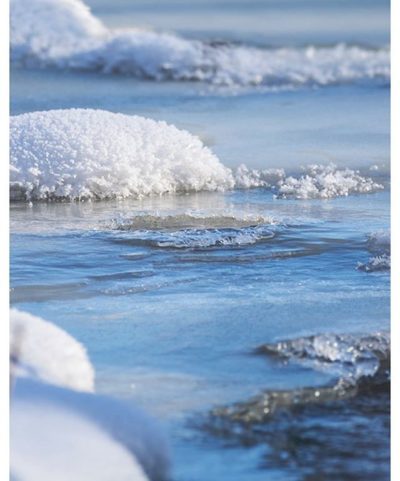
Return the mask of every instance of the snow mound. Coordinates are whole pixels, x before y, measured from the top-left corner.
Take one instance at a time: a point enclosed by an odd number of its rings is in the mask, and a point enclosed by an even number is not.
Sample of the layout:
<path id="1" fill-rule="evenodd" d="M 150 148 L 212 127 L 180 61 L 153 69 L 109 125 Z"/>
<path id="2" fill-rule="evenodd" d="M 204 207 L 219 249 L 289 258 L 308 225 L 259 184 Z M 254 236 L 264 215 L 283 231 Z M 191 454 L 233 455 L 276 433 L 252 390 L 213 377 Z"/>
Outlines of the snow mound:
<path id="1" fill-rule="evenodd" d="M 369 193 L 381 190 L 383 186 L 351 169 L 339 169 L 334 165 L 311 165 L 306 168 L 306 173 L 299 177 L 287 176 L 283 169 L 255 170 L 242 165 L 234 171 L 224 166 L 214 154 L 196 137 L 165 122 L 99 110 L 85 109 L 67 109 L 28 113 L 11 117 L 11 135 L 10 196 L 12 201 L 69 200 L 93 200 L 133 198 L 170 193 L 183 193 L 203 191 L 222 191 L 234 188 L 242 189 L 263 187 L 273 190 L 279 198 L 308 199 L 312 198 L 325 199 L 353 194 Z"/>
<path id="2" fill-rule="evenodd" d="M 383 79 L 386 83 L 390 78 L 390 48 L 370 49 L 357 46 L 338 45 L 330 47 L 317 47 L 265 49 L 225 44 L 215 45 L 203 42 L 181 38 L 175 35 L 135 29 L 120 31 L 107 29 L 80 0 L 11 0 L 11 58 L 13 62 L 25 66 L 40 66 L 97 71 L 107 73 L 119 73 L 157 80 L 197 80 L 219 85 L 263 85 L 274 88 L 279 87 L 290 88 L 307 85 L 325 85 L 369 79 Z"/>
<path id="3" fill-rule="evenodd" d="M 98 110 L 82 109 L 68 109 L 29 113 L 11 117 L 11 162 L 10 183 L 12 200 L 97 199 L 140 197 L 147 195 L 159 195 L 172 192 L 186 192 L 206 190 L 220 190 L 233 187 L 234 181 L 230 170 L 223 166 L 212 152 L 196 137 L 171 125 L 137 116 L 130 116 Z"/>
<path id="4" fill-rule="evenodd" d="M 11 478 L 21 481 L 86 481 L 90 480 L 105 481 L 147 481 L 148 479 L 139 464 L 127 449 L 94 423 L 65 408 L 51 402 L 36 403 L 28 400 L 20 401 L 18 397 L 13 399 L 11 414 L 11 458 L 10 462 Z"/>
<path id="5" fill-rule="evenodd" d="M 71 336 L 55 325 L 40 318 L 16 309 L 11 309 L 10 316 L 11 323 L 10 328 L 11 353 L 13 360 L 14 373 L 18 376 L 27 376 L 39 379 L 46 382 L 83 391 L 94 391 L 94 370 L 88 358 L 85 348 Z"/>
<path id="6" fill-rule="evenodd" d="M 27 378 L 18 378 L 12 394 L 12 436 L 15 440 L 16 447 L 12 449 L 15 467 L 27 465 L 26 470 L 34 468 L 33 463 L 43 466 L 49 477 L 43 479 L 90 479 L 103 480 L 122 479 L 140 481 L 148 478 L 153 481 L 166 481 L 169 477 L 170 463 L 168 446 L 164 436 L 155 422 L 145 412 L 131 404 L 127 404 L 109 397 L 76 391 L 38 382 Z M 65 466 L 67 475 L 63 478 L 56 475 L 51 478 L 51 470 L 57 467 L 56 460 L 60 460 L 60 465 Z M 37 446 L 37 451 L 27 452 L 39 438 L 43 440 L 45 446 Z M 119 466 L 114 465 L 112 456 L 119 457 L 123 463 Z M 112 449 L 110 455 L 102 449 L 107 446 L 107 440 Z M 98 468 L 98 476 L 84 476 L 89 473 L 95 473 Z M 47 447 L 51 455 L 55 459 L 48 459 Z M 127 459 L 126 452 L 131 456 L 131 462 Z M 72 459 L 76 454 L 79 464 Z M 144 469 L 145 477 L 137 463 Z M 90 439 L 86 445 L 86 434 Z M 43 429 L 39 424 L 43 419 Z M 117 476 L 121 468 L 121 477 Z M 77 478 L 71 474 L 80 474 Z"/>
<path id="7" fill-rule="evenodd" d="M 81 50 L 84 44 L 88 48 L 93 47 L 107 36 L 107 30 L 98 19 L 91 14 L 89 8 L 82 2 L 78 0 L 11 0 L 10 13 L 11 55 L 12 59 L 36 66 L 40 59 L 47 59 L 46 63 L 59 62 L 62 58 L 70 56 Z"/>

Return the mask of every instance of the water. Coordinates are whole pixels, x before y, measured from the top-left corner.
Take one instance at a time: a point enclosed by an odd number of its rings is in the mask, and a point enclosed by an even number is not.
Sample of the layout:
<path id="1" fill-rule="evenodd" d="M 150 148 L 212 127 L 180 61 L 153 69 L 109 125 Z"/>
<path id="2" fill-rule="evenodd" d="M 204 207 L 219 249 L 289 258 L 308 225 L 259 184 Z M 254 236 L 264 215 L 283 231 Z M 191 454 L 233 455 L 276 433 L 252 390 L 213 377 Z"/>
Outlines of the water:
<path id="1" fill-rule="evenodd" d="M 254 169 L 284 168 L 288 175 L 301 175 L 301 165 L 333 162 L 340 168 L 359 169 L 385 187 L 377 192 L 329 199 L 277 199 L 275 190 L 260 188 L 83 203 L 11 203 L 11 302 L 17 307 L 57 323 L 84 344 L 96 369 L 96 390 L 139 403 L 164 422 L 173 447 L 174 479 L 184 481 L 217 480 L 388 480 L 388 390 L 375 387 L 336 400 L 292 410 L 243 429 L 228 421 L 221 433 L 220 424 L 207 423 L 210 411 L 216 406 L 234 406 L 267 390 L 272 393 L 335 385 L 338 378 L 349 379 L 348 364 L 335 360 L 320 364 L 255 355 L 254 350 L 264 344 L 322 334 L 370 335 L 389 331 L 389 271 L 358 268 L 389 252 L 388 243 L 373 242 L 367 236 L 389 229 L 389 90 L 386 78 L 334 85 L 271 89 L 266 86 L 214 86 L 204 82 L 152 81 L 125 75 L 12 66 L 11 114 L 58 108 L 90 107 L 166 120 L 199 136 L 226 166 L 234 169 L 243 163 Z M 90 1 L 93 10 L 110 28 L 149 25 L 203 41 L 218 40 L 268 47 L 315 45 L 331 45 L 342 42 L 382 49 L 388 42 L 388 2 L 250 2 L 156 2 Z M 377 366 L 368 362 L 361 365 L 361 376 L 375 376 Z M 354 431 L 369 442 L 355 441 Z"/>

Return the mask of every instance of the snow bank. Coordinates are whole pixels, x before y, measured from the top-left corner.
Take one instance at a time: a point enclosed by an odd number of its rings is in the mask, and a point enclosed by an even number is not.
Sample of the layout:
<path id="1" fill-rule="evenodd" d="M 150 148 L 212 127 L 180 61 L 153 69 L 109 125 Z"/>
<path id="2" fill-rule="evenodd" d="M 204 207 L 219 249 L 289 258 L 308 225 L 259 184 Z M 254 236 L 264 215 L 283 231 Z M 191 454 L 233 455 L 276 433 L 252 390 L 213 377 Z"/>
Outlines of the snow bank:
<path id="1" fill-rule="evenodd" d="M 21 376 L 29 376 L 50 383 L 84 391 L 94 391 L 94 370 L 88 358 L 85 348 L 71 336 L 55 325 L 40 318 L 11 308 L 10 318 L 11 322 L 10 328 L 11 354 L 15 361 L 13 366 L 14 374 Z"/>
<path id="2" fill-rule="evenodd" d="M 128 74 L 158 80 L 195 80 L 225 85 L 264 85 L 272 87 L 293 87 L 307 85 L 324 85 L 368 79 L 380 78 L 389 81 L 390 75 L 390 48 L 370 49 L 355 46 L 338 45 L 324 48 L 316 47 L 267 49 L 230 45 L 211 45 L 203 42 L 184 39 L 174 35 L 141 30 L 115 31 L 107 29 L 88 9 L 80 0 L 11 0 L 11 58 L 13 62 L 26 66 L 43 66 Z"/>
<path id="3" fill-rule="evenodd" d="M 41 200 L 50 199 L 98 199 L 134 197 L 164 194 L 170 192 L 184 192 L 232 188 L 234 183 L 230 170 L 224 167 L 208 148 L 196 137 L 171 125 L 136 116 L 130 116 L 98 110 L 71 109 L 29 113 L 11 118 L 11 199 Z"/>
<path id="4" fill-rule="evenodd" d="M 156 424 L 140 409 L 108 397 L 70 390 L 24 378 L 18 378 L 12 393 L 12 468 L 17 476 L 21 472 L 30 475 L 24 479 L 31 481 L 35 479 L 57 479 L 93 479 L 100 480 L 129 479 L 141 481 L 146 479 L 137 463 L 139 463 L 151 481 L 163 481 L 169 479 L 169 454 L 166 440 Z M 31 469 L 38 469 L 37 478 L 31 477 Z M 65 468 L 65 478 L 63 473 L 58 473 Z M 39 478 L 44 472 L 47 477 Z M 110 456 L 106 451 L 110 448 Z M 128 459 L 127 452 L 132 459 Z"/>

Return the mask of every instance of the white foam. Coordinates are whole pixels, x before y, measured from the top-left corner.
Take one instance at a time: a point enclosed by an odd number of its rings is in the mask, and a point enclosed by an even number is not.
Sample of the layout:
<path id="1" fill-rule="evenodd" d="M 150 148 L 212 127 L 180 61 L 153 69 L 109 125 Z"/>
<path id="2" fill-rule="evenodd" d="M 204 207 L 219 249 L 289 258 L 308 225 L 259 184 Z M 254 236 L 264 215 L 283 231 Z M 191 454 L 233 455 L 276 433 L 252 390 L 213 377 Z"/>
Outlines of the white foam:
<path id="1" fill-rule="evenodd" d="M 88 9 L 80 0 L 11 0 L 11 61 L 27 66 L 33 65 L 129 74 L 153 79 L 196 80 L 225 85 L 266 85 L 272 87 L 292 87 L 306 85 L 324 85 L 368 79 L 380 78 L 390 81 L 390 53 L 387 47 L 375 50 L 354 46 L 339 45 L 325 48 L 308 47 L 302 48 L 261 49 L 243 46 L 221 45 L 216 46 L 197 41 L 187 40 L 174 35 L 141 30 L 115 31 L 107 29 Z"/>
<path id="2" fill-rule="evenodd" d="M 332 164 L 327 166 L 319 165 L 311 165 L 307 167 L 305 174 L 297 178 L 291 176 L 286 178 L 279 183 L 279 196 L 283 198 L 308 199 L 316 198 L 321 199 L 326 199 L 353 194 L 361 194 L 374 192 L 378 190 L 383 189 L 383 185 L 377 183 L 370 178 L 363 177 L 359 172 L 349 169 L 339 169 Z"/>
<path id="3" fill-rule="evenodd" d="M 98 199 L 136 197 L 147 195 L 159 195 L 171 192 L 213 191 L 233 187 L 234 181 L 230 170 L 223 166 L 216 157 L 197 137 L 166 123 L 135 116 L 130 116 L 97 110 L 72 109 L 30 113 L 11 117 L 11 169 L 10 176 L 12 200 L 79 199 Z"/>
<path id="4" fill-rule="evenodd" d="M 49 383 L 84 391 L 94 391 L 94 371 L 84 347 L 70 335 L 55 325 L 40 318 L 16 309 L 11 309 L 10 316 L 10 331 L 11 353 L 14 359 L 13 373 L 19 376 L 27 376 L 39 379 Z"/>

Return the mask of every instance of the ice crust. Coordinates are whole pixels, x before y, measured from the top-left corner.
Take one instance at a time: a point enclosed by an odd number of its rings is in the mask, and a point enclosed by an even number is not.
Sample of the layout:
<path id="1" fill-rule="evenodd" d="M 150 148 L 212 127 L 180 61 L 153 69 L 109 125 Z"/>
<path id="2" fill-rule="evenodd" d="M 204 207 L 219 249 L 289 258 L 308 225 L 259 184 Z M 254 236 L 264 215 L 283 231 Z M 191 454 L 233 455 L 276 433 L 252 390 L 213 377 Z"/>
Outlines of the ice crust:
<path id="1" fill-rule="evenodd" d="M 140 198 L 144 196 L 205 191 L 223 191 L 235 188 L 242 189 L 260 187 L 271 189 L 281 198 L 307 199 L 312 198 L 324 199 L 354 194 L 375 192 L 383 187 L 370 178 L 364 177 L 357 171 L 347 169 L 341 170 L 332 165 L 310 165 L 301 177 L 286 176 L 284 169 L 253 170 L 242 165 L 235 170 L 225 167 L 219 160 L 197 137 L 164 122 L 99 110 L 83 109 L 67 109 L 28 113 L 12 117 L 10 123 L 11 132 L 10 137 L 11 162 L 10 169 L 10 196 L 12 201 L 84 200 L 121 199 L 128 197 Z"/>
<path id="2" fill-rule="evenodd" d="M 284 358 L 311 365 L 315 368 L 324 369 L 335 373 L 334 364 L 340 375 L 348 379 L 358 380 L 361 376 L 372 376 L 376 374 L 381 364 L 390 358 L 390 336 L 388 332 L 378 332 L 369 335 L 355 334 L 323 334 L 306 337 L 302 337 L 270 344 L 266 344 L 257 348 L 256 353 Z"/>
<path id="3" fill-rule="evenodd" d="M 265 49 L 225 44 L 215 45 L 193 40 L 187 40 L 176 35 L 136 29 L 124 30 L 110 30 L 91 14 L 86 5 L 79 0 L 11 0 L 11 58 L 13 63 L 29 67 L 50 67 L 97 71 L 108 73 L 119 73 L 157 80 L 194 80 L 223 85 L 265 85 L 271 87 L 293 87 L 307 85 L 324 85 L 368 79 L 380 78 L 389 81 L 390 73 L 389 48 L 369 49 L 358 46 L 337 45 L 330 47 L 317 47 Z"/>
<path id="4" fill-rule="evenodd" d="M 206 214 L 195 212 L 177 213 L 173 215 L 157 215 L 144 213 L 134 216 L 120 216 L 112 220 L 110 226 L 116 234 L 116 242 L 126 242 L 132 245 L 147 245 L 152 247 L 182 249 L 199 249 L 224 246 L 237 246 L 253 244 L 271 239 L 275 236 L 271 228 L 275 222 L 272 218 L 258 215 L 241 214 L 227 211 L 226 213 L 221 212 L 213 214 L 211 210 Z"/>
<path id="5" fill-rule="evenodd" d="M 18 376 L 31 377 L 53 384 L 83 391 L 94 391 L 94 371 L 84 347 L 70 335 L 55 325 L 40 318 L 16 309 L 11 309 L 10 316 L 10 330 L 11 352 L 13 359 L 13 374 Z"/>

